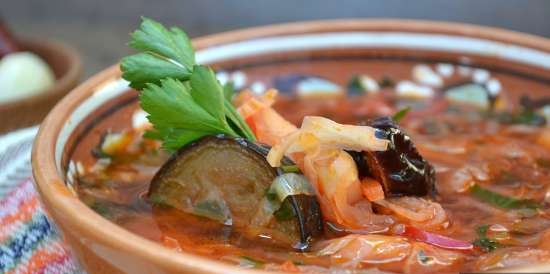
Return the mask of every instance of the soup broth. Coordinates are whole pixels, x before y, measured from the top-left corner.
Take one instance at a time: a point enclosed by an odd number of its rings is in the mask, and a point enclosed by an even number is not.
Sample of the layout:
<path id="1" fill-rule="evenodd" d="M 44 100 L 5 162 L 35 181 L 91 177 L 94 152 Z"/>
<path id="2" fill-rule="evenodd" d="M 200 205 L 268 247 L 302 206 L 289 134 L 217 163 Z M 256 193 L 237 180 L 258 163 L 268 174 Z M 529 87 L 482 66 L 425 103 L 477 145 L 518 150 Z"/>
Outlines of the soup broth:
<path id="1" fill-rule="evenodd" d="M 336 254 L 322 253 L 333 244 L 347 240 L 356 233 L 325 222 L 322 236 L 316 236 L 310 249 L 302 253 L 282 244 L 272 235 L 258 235 L 252 239 L 238 228 L 156 203 L 146 196 L 152 179 L 161 165 L 169 159 L 170 153 L 160 148 L 160 143 L 142 137 L 143 128 L 117 124 L 94 132 L 97 136 L 92 158 L 80 161 L 75 188 L 80 198 L 98 213 L 130 231 L 177 251 L 193 253 L 245 267 L 281 271 L 314 273 L 333 272 L 345 269 L 359 273 L 367 269 L 401 273 L 449 273 L 487 270 L 533 264 L 550 260 L 550 220 L 547 203 L 550 198 L 550 130 L 545 117 L 546 99 L 542 96 L 523 97 L 500 88 L 493 91 L 489 85 L 466 81 L 456 74 L 446 80 L 445 88 L 438 88 L 431 94 L 418 85 L 381 76 L 376 77 L 376 92 L 367 90 L 368 79 L 350 75 L 347 87 L 334 93 L 333 86 L 345 86 L 341 83 L 332 83 L 324 78 L 322 69 L 319 75 L 282 78 L 269 84 L 279 89 L 280 95 L 274 107 L 282 116 L 298 126 L 306 115 L 319 115 L 344 124 L 363 124 L 377 117 L 390 115 L 406 107 L 411 108 L 398 123 L 414 142 L 421 155 L 434 167 L 436 179 L 434 201 L 440 204 L 448 218 L 436 228 L 423 228 L 413 233 L 395 233 L 410 224 L 397 215 L 395 224 L 388 230 L 370 234 L 369 240 L 392 243 L 383 252 L 384 246 L 363 251 L 384 254 L 358 261 L 345 261 L 345 247 Z M 467 251 L 427 242 L 425 230 L 453 240 L 451 244 L 472 244 L 474 248 Z M 392 214 L 384 206 L 373 205 L 374 212 L 381 215 Z M 133 107 L 123 113 L 135 119 L 143 113 Z M 310 95 L 306 81 L 315 82 L 317 90 Z M 358 241 L 348 246 L 365 244 Z M 404 237 L 385 238 L 398 234 Z M 253 73 L 264 74 L 260 69 Z"/>

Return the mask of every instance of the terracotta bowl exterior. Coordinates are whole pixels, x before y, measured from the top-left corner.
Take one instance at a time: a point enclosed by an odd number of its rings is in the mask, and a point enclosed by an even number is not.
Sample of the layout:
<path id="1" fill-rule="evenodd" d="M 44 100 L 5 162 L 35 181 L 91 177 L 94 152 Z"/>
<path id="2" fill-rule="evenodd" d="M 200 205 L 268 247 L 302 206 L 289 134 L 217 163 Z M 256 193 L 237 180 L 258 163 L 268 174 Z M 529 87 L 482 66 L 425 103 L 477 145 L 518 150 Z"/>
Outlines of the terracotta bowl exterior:
<path id="1" fill-rule="evenodd" d="M 34 145 L 32 159 L 34 177 L 43 202 L 50 215 L 59 227 L 85 270 L 89 273 L 129 273 L 133 274 L 150 273 L 266 273 L 262 271 L 244 269 L 195 255 L 173 251 L 130 232 L 97 214 L 78 199 L 74 193 L 67 175 L 70 161 L 83 156 L 71 155 L 76 150 L 89 150 L 91 145 L 77 136 L 110 115 L 118 115 L 104 110 L 128 98 L 136 97 L 132 93 L 120 91 L 124 82 L 120 80 L 119 65 L 114 65 L 93 77 L 69 93 L 50 113 L 43 122 Z M 194 40 L 194 46 L 201 57 L 199 61 L 223 69 L 238 68 L 246 70 L 255 62 L 260 63 L 275 59 L 302 58 L 309 43 L 302 44 L 304 37 L 296 38 L 301 35 L 308 39 L 327 34 L 334 39 L 338 37 L 329 35 L 345 33 L 352 35 L 363 32 L 374 34 L 381 33 L 397 33 L 409 35 L 428 34 L 468 38 L 495 42 L 505 45 L 517 45 L 527 49 L 536 56 L 521 68 L 521 74 L 535 76 L 545 81 L 550 79 L 550 65 L 545 66 L 542 59 L 550 57 L 550 41 L 543 38 L 497 29 L 462 24 L 416 21 L 384 20 L 345 20 L 297 23 L 256 28 L 219 34 Z M 439 50 L 421 49 L 412 50 L 413 46 L 389 46 L 374 40 L 377 44 L 367 49 L 348 49 L 335 39 L 319 53 L 321 45 L 304 56 L 314 58 L 321 55 L 325 59 L 345 52 L 352 57 L 365 53 L 373 56 L 406 55 L 412 52 L 421 58 L 441 58 L 453 62 L 461 62 L 455 54 L 446 53 L 444 42 Z M 475 63 L 490 66 L 499 58 L 514 60 L 514 54 L 504 51 L 491 56 L 484 54 L 474 58 Z M 248 70 L 257 79 L 276 70 L 294 70 L 290 65 L 285 68 L 271 69 L 263 67 Z M 272 47 L 271 38 L 280 39 L 280 47 L 272 50 L 267 54 L 257 56 L 250 53 L 264 46 Z M 531 266 L 516 270 L 550 272 L 550 262 L 540 266 Z M 329 74 L 343 69 L 333 65 L 331 70 L 314 71 L 320 74 Z M 257 46 L 245 47 L 240 42 L 250 42 Z M 312 67 L 300 65 L 298 69 L 308 71 Z M 474 46 L 471 50 L 473 57 L 476 50 L 483 51 Z M 539 86 L 549 92 L 549 84 Z M 136 108 L 136 102 L 129 100 L 131 106 Z M 114 96 L 108 94 L 116 90 L 118 95 Z M 231 51 L 231 57 L 225 54 Z"/>
<path id="2" fill-rule="evenodd" d="M 2 117 L 2 122 L 0 125 L 0 133 L 39 123 L 44 118 L 57 102 L 78 84 L 82 73 L 82 62 L 76 50 L 66 45 L 54 41 L 22 40 L 19 43 L 24 51 L 29 51 L 34 53 L 41 57 L 50 67 L 54 73 L 56 80 L 54 85 L 46 90 L 33 96 L 22 98 L 12 102 L 0 103 L 0 117 Z"/>

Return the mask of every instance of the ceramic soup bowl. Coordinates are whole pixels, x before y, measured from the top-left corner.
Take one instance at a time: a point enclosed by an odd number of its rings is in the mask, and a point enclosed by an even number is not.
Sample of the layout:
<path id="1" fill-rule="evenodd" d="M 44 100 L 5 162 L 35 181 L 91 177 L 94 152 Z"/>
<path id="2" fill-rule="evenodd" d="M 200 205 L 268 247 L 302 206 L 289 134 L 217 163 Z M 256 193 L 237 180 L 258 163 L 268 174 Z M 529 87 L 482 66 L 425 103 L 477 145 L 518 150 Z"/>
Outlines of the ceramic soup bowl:
<path id="1" fill-rule="evenodd" d="M 261 92 L 267 88 L 277 87 L 282 95 L 307 93 L 314 89 L 333 90 L 345 89 L 354 74 L 368 75 L 371 79 L 398 85 L 413 81 L 413 71 L 420 66 L 430 66 L 438 79 L 443 79 L 443 87 L 466 82 L 480 83 L 492 92 L 506 91 L 511 100 L 518 100 L 522 94 L 550 94 L 550 41 L 539 37 L 491 28 L 460 24 L 416 21 L 380 20 L 343 20 L 286 24 L 230 32 L 194 39 L 198 63 L 212 66 L 217 70 L 219 81 L 233 80 L 238 89 L 249 88 L 255 92 Z M 42 124 L 33 149 L 32 164 L 36 184 L 46 208 L 71 246 L 84 269 L 89 273 L 261 273 L 262 271 L 245 269 L 185 252 L 176 252 L 114 224 L 89 208 L 74 194 L 74 175 L 80 163 L 88 163 L 94 160 L 90 152 L 105 130 L 116 131 L 131 127 L 136 118 L 134 114 L 138 108 L 137 92 L 128 88 L 128 83 L 122 79 L 118 64 L 114 65 L 93 77 L 72 91 L 53 109 Z M 523 267 L 524 271 L 550 271 L 550 262 L 544 265 Z M 422 96 L 427 90 L 417 81 L 413 90 Z M 295 122 L 301 117 L 286 117 Z"/>

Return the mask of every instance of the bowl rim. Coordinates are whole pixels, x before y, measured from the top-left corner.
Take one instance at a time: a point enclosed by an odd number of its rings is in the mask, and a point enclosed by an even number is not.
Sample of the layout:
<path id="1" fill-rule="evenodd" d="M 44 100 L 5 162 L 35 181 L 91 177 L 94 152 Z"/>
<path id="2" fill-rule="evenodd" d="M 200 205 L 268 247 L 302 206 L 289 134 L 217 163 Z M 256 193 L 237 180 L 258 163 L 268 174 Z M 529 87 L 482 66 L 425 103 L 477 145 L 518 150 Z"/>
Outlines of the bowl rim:
<path id="1" fill-rule="evenodd" d="M 171 250 L 124 229 L 99 215 L 70 193 L 58 171 L 55 159 L 55 148 L 58 136 L 64 124 L 76 107 L 100 86 L 120 77 L 119 65 L 115 64 L 89 79 L 66 95 L 50 112 L 42 123 L 33 145 L 32 156 L 32 169 L 36 188 L 48 209 L 64 216 L 64 221 L 72 227 L 77 228 L 95 241 L 101 242 L 110 246 L 117 245 L 120 249 L 140 258 L 145 258 L 157 265 L 162 265 L 167 269 L 178 269 L 212 273 L 268 273 L 261 270 L 251 270 L 229 265 L 216 260 L 189 253 L 182 253 Z M 473 37 L 519 45 L 550 52 L 550 39 L 497 28 L 458 23 L 431 21 L 387 19 L 349 19 L 345 20 L 332 20 L 297 22 L 257 27 L 220 33 L 194 39 L 193 46 L 198 50 L 233 42 L 272 36 L 334 31 L 346 31 L 355 30 L 416 32 L 450 34 L 460 36 Z"/>
<path id="2" fill-rule="evenodd" d="M 235 41 L 272 36 L 287 35 L 306 33 L 341 31 L 367 30 L 374 31 L 398 31 L 416 33 L 453 34 L 454 35 L 493 40 L 518 45 L 522 45 L 527 47 L 544 51 L 550 51 L 550 38 L 522 32 L 495 27 L 465 23 L 461 22 L 426 20 L 387 18 L 368 19 L 360 18 L 351 18 L 349 19 L 336 19 L 324 20 L 302 21 L 269 25 L 233 30 L 212 34 L 200 37 L 194 39 L 193 46 L 204 48 Z"/>

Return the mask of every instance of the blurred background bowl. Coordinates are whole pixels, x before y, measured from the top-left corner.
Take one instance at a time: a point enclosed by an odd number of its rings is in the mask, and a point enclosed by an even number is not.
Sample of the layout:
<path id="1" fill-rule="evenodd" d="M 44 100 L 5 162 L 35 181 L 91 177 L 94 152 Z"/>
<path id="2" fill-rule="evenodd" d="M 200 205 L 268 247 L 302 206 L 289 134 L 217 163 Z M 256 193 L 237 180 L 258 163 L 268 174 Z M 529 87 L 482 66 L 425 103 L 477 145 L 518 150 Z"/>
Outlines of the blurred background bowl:
<path id="1" fill-rule="evenodd" d="M 0 133 L 4 133 L 15 129 L 29 126 L 40 123 L 52 107 L 66 94 L 77 85 L 82 73 L 82 64 L 80 56 L 74 48 L 58 42 L 47 40 L 23 39 L 19 41 L 22 51 L 28 51 L 36 54 L 44 60 L 49 65 L 55 76 L 55 84 L 51 87 L 34 95 L 22 98 L 15 101 L 4 102 L 0 102 L 0 117 L 2 117 L 2 123 L 0 123 Z"/>

